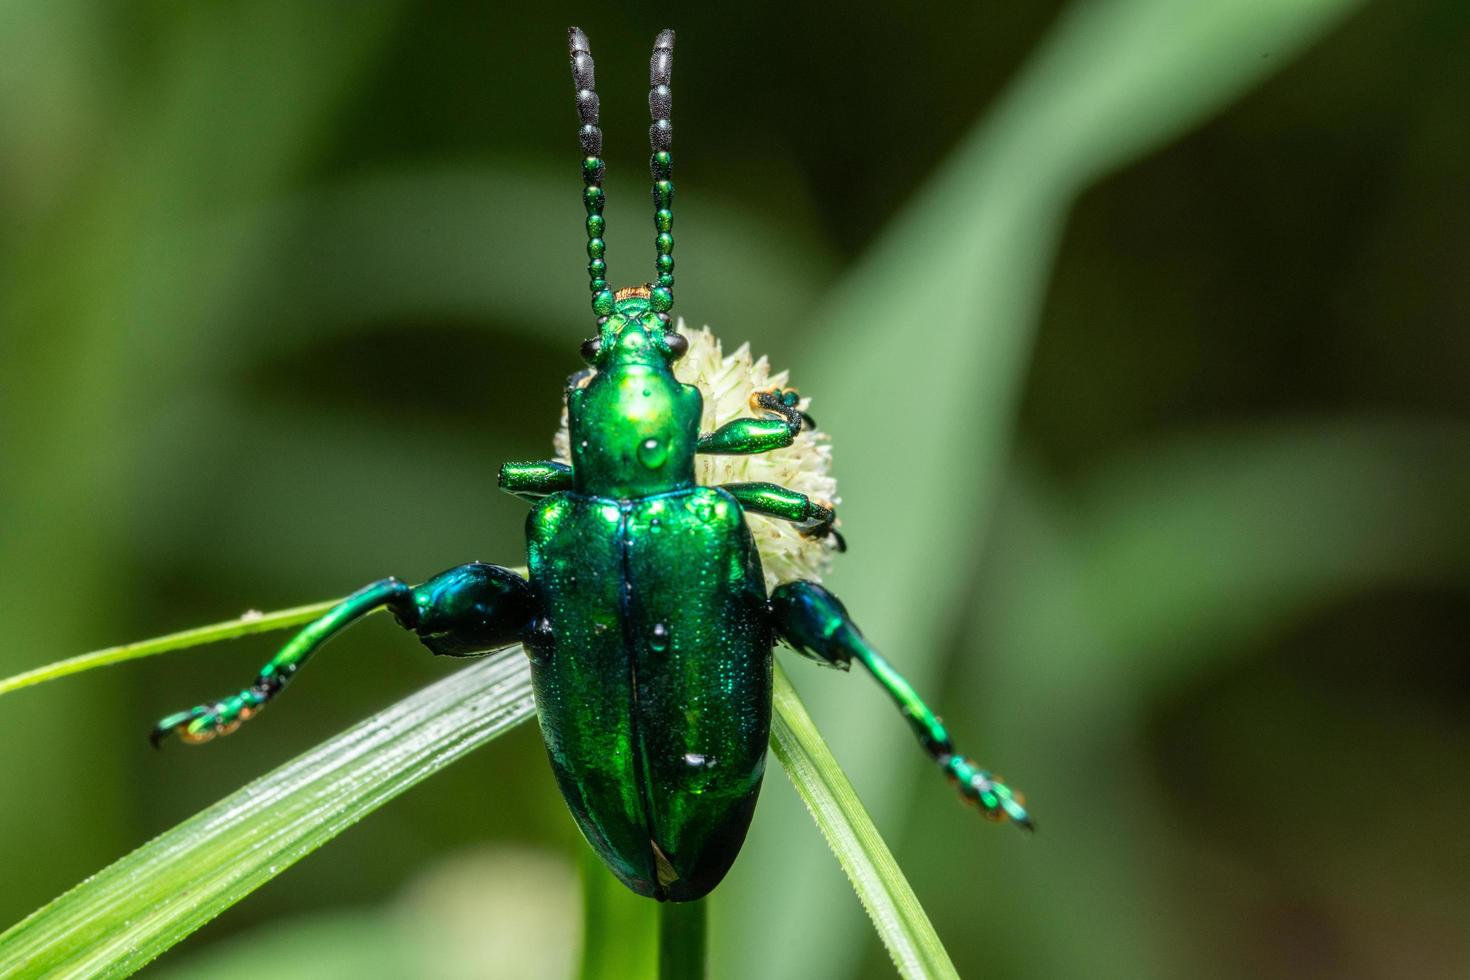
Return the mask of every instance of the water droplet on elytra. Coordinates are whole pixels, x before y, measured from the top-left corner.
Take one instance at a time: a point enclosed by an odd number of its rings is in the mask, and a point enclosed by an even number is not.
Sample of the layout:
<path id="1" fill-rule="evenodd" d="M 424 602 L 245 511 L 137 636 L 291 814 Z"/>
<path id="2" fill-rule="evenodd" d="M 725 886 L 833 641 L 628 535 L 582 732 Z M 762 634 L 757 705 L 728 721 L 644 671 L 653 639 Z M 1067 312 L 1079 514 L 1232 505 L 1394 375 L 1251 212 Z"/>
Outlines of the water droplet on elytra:
<path id="1" fill-rule="evenodd" d="M 670 636 L 670 632 L 667 626 L 662 623 L 657 623 L 652 628 L 650 640 L 650 648 L 656 652 L 663 652 L 668 648 Z"/>

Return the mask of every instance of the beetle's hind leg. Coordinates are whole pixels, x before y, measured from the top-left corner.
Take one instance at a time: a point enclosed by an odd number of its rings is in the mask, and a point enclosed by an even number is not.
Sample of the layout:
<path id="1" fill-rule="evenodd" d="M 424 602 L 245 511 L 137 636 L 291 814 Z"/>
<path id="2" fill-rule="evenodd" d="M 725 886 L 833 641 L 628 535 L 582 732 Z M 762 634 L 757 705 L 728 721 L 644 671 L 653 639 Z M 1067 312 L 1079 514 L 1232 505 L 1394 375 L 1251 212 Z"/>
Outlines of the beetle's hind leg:
<path id="1" fill-rule="evenodd" d="M 903 677 L 866 641 L 837 597 L 816 583 L 800 581 L 781 584 L 769 597 L 775 632 L 797 651 L 824 664 L 846 670 L 855 658 L 869 671 L 899 707 L 922 745 L 967 801 L 974 803 L 986 817 L 997 820 L 1008 819 L 1024 830 L 1035 829 L 1021 797 L 998 777 L 957 753 L 944 726 Z"/>
<path id="2" fill-rule="evenodd" d="M 831 537 L 838 551 L 846 551 L 846 539 L 835 529 L 836 513 L 831 504 L 776 484 L 764 482 L 751 482 L 720 485 L 738 500 L 744 510 L 789 521 L 796 525 L 803 535 L 819 539 Z"/>
<path id="3" fill-rule="evenodd" d="M 231 696 L 167 716 L 156 725 L 150 737 L 156 746 L 173 733 L 186 742 L 202 742 L 234 731 L 284 689 L 294 675 L 327 640 L 372 611 L 386 607 L 402 627 L 413 631 L 434 654 L 453 656 L 475 656 L 517 643 L 533 617 L 535 605 L 528 583 L 513 571 L 500 566 L 476 562 L 454 567 L 413 588 L 392 577 L 376 582 L 351 595 L 295 635 L 257 675 L 252 685 Z"/>

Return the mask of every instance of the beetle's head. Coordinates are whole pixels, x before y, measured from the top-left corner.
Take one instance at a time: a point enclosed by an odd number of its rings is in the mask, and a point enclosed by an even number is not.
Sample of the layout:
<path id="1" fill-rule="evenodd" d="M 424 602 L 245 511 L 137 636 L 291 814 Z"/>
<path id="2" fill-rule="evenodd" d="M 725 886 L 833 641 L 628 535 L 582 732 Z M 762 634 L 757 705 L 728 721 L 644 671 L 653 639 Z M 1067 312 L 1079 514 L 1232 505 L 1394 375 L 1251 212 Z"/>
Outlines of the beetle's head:
<path id="1" fill-rule="evenodd" d="M 697 388 L 677 380 L 670 366 L 688 347 L 682 335 L 666 330 L 666 320 L 650 307 L 646 289 L 622 290 L 613 311 L 600 320 L 599 335 L 583 345 L 583 355 L 596 371 L 585 383 L 568 391 L 568 415 L 575 486 L 579 492 L 612 497 L 631 497 L 669 491 L 693 485 L 693 463 L 703 402 Z"/>
<path id="2" fill-rule="evenodd" d="M 584 360 L 599 371 L 606 371 L 617 365 L 638 365 L 667 368 L 687 351 L 687 339 L 672 329 L 668 315 L 655 312 L 650 305 L 648 287 L 632 287 L 618 291 L 614 312 L 599 319 L 599 333 L 582 344 L 581 353 Z"/>

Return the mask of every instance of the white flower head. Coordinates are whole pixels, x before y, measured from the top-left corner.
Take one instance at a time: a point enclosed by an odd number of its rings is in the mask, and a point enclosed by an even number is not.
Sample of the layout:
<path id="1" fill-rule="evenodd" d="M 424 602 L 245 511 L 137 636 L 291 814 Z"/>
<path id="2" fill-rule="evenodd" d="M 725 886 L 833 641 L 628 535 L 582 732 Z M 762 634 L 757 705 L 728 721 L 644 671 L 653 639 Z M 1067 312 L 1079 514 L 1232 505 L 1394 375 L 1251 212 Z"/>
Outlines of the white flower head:
<path id="1" fill-rule="evenodd" d="M 718 339 L 707 327 L 689 331 L 680 319 L 677 330 L 689 340 L 687 354 L 673 366 L 678 381 L 696 386 L 704 398 L 700 432 L 710 432 L 734 419 L 751 416 L 750 399 L 753 392 L 790 385 L 787 371 L 773 373 L 765 355 L 754 360 L 747 342 L 726 356 Z M 769 482 L 803 494 L 819 502 L 836 506 L 839 501 L 835 479 L 831 474 L 831 446 L 826 432 L 804 427 L 790 447 L 753 455 L 697 455 L 694 476 L 699 485 L 714 486 L 730 483 Z M 748 523 L 759 550 L 768 590 L 783 582 L 799 580 L 819 581 L 830 565 L 835 539 L 806 537 L 790 522 L 750 513 Z M 553 441 L 557 460 L 571 460 L 567 411 L 564 403 L 560 427 Z M 803 396 L 798 407 L 806 412 L 810 400 Z"/>

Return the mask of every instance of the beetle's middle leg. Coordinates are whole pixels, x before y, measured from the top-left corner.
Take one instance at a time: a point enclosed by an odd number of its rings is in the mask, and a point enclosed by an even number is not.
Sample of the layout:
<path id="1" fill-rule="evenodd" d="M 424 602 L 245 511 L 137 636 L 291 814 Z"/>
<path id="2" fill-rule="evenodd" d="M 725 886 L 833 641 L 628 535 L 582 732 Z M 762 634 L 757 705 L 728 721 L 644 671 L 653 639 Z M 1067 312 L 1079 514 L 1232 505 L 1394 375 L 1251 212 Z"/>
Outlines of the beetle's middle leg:
<path id="1" fill-rule="evenodd" d="M 998 820 L 1008 818 L 1023 829 L 1034 828 L 1020 796 L 996 776 L 957 753 L 944 725 L 904 678 L 864 638 L 842 604 L 833 594 L 814 582 L 798 581 L 779 585 L 769 597 L 774 628 L 780 637 L 797 651 L 821 663 L 846 670 L 855 658 L 868 670 L 898 706 L 922 745 L 966 800 L 976 804 L 985 816 Z"/>
<path id="2" fill-rule="evenodd" d="M 804 494 L 772 483 L 762 482 L 724 484 L 720 488 L 732 494 L 739 502 L 744 510 L 789 521 L 796 525 L 803 535 L 820 539 L 832 536 L 838 551 L 846 551 L 846 540 L 834 527 L 836 515 L 831 505 L 811 498 Z"/>
<path id="3" fill-rule="evenodd" d="M 794 388 L 772 388 L 754 392 L 750 399 L 751 410 L 762 413 L 760 417 L 735 419 L 698 438 L 697 451 L 704 454 L 743 455 L 762 453 L 790 446 L 803 427 L 814 428 L 815 422 L 798 408 L 800 397 Z"/>
<path id="4" fill-rule="evenodd" d="M 372 584 L 351 595 L 295 635 L 259 673 L 251 685 L 234 695 L 164 717 L 150 736 L 155 745 L 175 732 L 187 742 L 201 742 L 233 731 L 281 692 L 310 657 L 334 635 L 377 608 L 388 608 L 402 627 L 413 631 L 433 653 L 457 657 L 481 655 L 519 642 L 534 616 L 535 604 L 528 582 L 518 574 L 500 566 L 476 562 L 454 567 L 413 588 L 392 577 Z"/>

